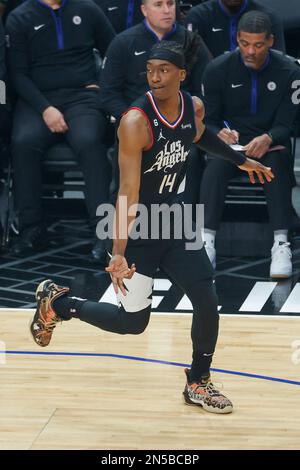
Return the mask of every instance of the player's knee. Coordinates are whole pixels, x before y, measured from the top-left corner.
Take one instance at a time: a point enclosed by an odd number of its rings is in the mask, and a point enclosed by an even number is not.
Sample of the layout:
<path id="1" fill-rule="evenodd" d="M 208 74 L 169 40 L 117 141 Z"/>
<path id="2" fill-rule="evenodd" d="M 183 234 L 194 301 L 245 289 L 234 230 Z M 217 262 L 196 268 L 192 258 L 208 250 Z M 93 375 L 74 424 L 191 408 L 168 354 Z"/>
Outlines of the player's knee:
<path id="1" fill-rule="evenodd" d="M 194 284 L 185 290 L 193 306 L 194 310 L 199 311 L 199 310 L 204 314 L 208 315 L 210 318 L 215 317 L 217 321 L 219 317 L 218 310 L 218 298 L 216 292 L 215 287 L 212 280 L 205 280 Z"/>
<path id="2" fill-rule="evenodd" d="M 128 313 L 126 317 L 130 319 L 129 324 L 127 322 L 127 328 L 125 332 L 125 334 L 139 335 L 140 334 L 144 332 L 148 325 L 150 317 L 151 309 L 152 308 L 148 307 L 138 312 L 132 313 Z"/>

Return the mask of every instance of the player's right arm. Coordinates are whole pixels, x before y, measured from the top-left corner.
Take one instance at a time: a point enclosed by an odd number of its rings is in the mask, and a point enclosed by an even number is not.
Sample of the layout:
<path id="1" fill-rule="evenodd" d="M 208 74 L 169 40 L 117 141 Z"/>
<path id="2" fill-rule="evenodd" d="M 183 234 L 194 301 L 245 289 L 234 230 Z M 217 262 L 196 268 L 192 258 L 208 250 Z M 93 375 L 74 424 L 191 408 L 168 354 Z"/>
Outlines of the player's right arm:
<path id="1" fill-rule="evenodd" d="M 265 166 L 235 151 L 221 140 L 221 139 L 207 128 L 205 126 L 203 122 L 205 112 L 204 105 L 200 99 L 194 96 L 193 98 L 193 102 L 195 113 L 196 134 L 194 142 L 200 149 L 216 157 L 225 159 L 238 166 L 242 170 L 248 172 L 249 178 L 251 183 L 255 183 L 255 179 L 254 174 L 256 174 L 261 184 L 264 184 L 264 178 L 270 183 L 274 177 L 271 168 Z"/>
<path id="2" fill-rule="evenodd" d="M 130 278 L 136 269 L 133 264 L 129 270 L 126 260 L 124 256 L 128 240 L 128 236 L 135 220 L 136 216 L 136 206 L 139 201 L 140 180 L 141 172 L 142 152 L 150 145 L 150 134 L 147 120 L 140 110 L 132 109 L 122 117 L 118 130 L 119 147 L 118 158 L 120 177 L 120 183 L 116 207 L 114 223 L 114 232 L 112 256 L 109 265 L 106 271 L 110 272 L 115 291 L 117 294 L 119 287 L 124 295 L 127 295 L 123 283 L 123 278 Z M 131 210 L 135 206 L 135 210 Z"/>

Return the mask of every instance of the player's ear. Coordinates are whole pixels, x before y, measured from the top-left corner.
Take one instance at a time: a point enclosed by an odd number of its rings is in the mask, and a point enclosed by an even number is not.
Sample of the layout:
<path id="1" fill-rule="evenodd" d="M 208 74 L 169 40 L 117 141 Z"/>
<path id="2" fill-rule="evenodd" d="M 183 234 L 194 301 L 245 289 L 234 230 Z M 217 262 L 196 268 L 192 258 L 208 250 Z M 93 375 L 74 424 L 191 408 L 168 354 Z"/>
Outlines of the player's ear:
<path id="1" fill-rule="evenodd" d="M 183 82 L 185 80 L 186 76 L 186 71 L 185 69 L 181 69 L 180 72 L 180 82 Z"/>

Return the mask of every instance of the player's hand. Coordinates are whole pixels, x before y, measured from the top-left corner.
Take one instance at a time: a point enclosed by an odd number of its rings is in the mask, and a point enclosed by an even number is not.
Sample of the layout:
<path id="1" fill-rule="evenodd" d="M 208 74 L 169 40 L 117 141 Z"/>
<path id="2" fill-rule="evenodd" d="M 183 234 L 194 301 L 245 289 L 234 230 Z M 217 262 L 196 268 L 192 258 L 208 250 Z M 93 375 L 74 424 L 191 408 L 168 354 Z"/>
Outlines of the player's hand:
<path id="1" fill-rule="evenodd" d="M 49 106 L 43 113 L 43 118 L 45 123 L 52 133 L 64 133 L 68 131 L 68 127 L 64 119 L 64 117 L 62 113 L 56 108 L 52 106 Z"/>
<path id="2" fill-rule="evenodd" d="M 263 157 L 268 151 L 272 143 L 272 140 L 268 134 L 263 134 L 263 135 L 256 137 L 245 146 L 244 145 L 244 150 L 247 157 L 255 158 L 259 159 Z"/>
<path id="3" fill-rule="evenodd" d="M 244 164 L 238 166 L 240 169 L 248 172 L 250 181 L 253 185 L 255 182 L 254 172 L 256 174 L 261 184 L 264 184 L 265 180 L 270 183 L 274 177 L 274 176 L 270 167 L 267 167 L 258 162 L 251 159 L 247 158 Z"/>
<path id="4" fill-rule="evenodd" d="M 124 256 L 118 255 L 114 255 L 111 259 L 108 267 L 105 268 L 106 271 L 110 273 L 113 285 L 116 295 L 120 289 L 123 295 L 126 295 L 126 290 L 123 281 L 124 278 L 131 279 L 133 275 L 136 270 L 135 264 L 132 264 L 130 270 L 126 260 Z"/>

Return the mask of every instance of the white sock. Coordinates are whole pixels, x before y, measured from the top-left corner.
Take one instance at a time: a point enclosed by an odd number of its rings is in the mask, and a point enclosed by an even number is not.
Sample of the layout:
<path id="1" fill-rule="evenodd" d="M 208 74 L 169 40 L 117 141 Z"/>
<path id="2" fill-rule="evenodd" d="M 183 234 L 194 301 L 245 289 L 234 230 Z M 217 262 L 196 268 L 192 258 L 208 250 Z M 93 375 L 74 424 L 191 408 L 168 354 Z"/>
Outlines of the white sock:
<path id="1" fill-rule="evenodd" d="M 215 241 L 216 231 L 210 230 L 208 229 L 204 229 L 204 240 L 206 244 L 206 245 L 210 246 L 214 248 L 215 244 Z"/>
<path id="2" fill-rule="evenodd" d="M 280 242 L 288 242 L 288 230 L 276 230 L 278 231 L 274 231 L 274 245 L 279 245 Z"/>

